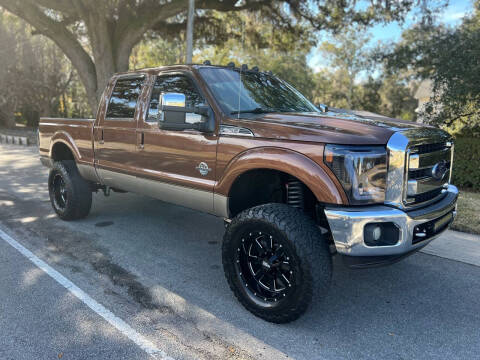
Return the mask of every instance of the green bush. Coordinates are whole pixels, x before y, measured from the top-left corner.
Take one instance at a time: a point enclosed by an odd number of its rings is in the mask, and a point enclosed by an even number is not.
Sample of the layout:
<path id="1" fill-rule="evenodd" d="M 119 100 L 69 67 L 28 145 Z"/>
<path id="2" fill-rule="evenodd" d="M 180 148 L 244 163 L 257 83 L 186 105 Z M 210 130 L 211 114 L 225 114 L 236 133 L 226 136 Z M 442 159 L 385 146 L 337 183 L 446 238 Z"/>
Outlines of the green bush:
<path id="1" fill-rule="evenodd" d="M 480 191 L 480 138 L 456 138 L 455 143 L 453 173 L 452 183 L 461 188 L 468 188 L 476 191 Z"/>

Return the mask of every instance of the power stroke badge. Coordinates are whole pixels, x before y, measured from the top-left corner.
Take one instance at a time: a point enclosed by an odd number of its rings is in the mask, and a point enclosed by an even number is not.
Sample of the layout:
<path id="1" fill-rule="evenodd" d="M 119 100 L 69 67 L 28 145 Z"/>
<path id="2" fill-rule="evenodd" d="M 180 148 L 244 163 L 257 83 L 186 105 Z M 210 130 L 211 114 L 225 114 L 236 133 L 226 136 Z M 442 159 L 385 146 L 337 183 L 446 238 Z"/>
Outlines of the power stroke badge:
<path id="1" fill-rule="evenodd" d="M 212 169 L 208 167 L 208 165 L 204 162 L 202 162 L 195 168 L 199 171 L 202 176 L 206 176 Z"/>

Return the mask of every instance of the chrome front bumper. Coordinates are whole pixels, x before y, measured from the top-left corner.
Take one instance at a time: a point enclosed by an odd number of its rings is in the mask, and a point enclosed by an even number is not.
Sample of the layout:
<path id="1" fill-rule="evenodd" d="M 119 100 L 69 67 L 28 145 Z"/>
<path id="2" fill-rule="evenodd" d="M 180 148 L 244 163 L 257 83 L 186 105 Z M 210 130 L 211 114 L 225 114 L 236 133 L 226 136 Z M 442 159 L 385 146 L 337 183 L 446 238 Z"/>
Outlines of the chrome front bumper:
<path id="1" fill-rule="evenodd" d="M 406 254 L 419 249 L 440 235 L 448 226 L 425 238 L 420 240 L 414 236 L 414 231 L 417 226 L 442 218 L 449 213 L 453 215 L 452 220 L 456 215 L 456 204 L 459 190 L 453 185 L 449 185 L 443 198 L 437 202 L 420 209 L 408 211 L 404 211 L 397 208 L 382 205 L 344 208 L 333 207 L 324 209 L 328 220 L 336 248 L 338 253 L 349 256 L 368 257 L 376 257 Z M 384 222 L 393 222 L 399 229 L 399 240 L 395 245 L 381 246 L 367 246 L 364 241 L 364 226 L 370 223 L 381 223 Z"/>

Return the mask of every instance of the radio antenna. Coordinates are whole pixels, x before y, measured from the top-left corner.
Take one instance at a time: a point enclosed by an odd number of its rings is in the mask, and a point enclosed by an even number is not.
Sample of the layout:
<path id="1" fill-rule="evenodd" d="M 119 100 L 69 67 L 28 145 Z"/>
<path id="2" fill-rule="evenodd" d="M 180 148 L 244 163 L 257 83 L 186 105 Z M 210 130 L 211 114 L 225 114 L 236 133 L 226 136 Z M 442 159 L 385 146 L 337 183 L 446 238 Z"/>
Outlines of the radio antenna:
<path id="1" fill-rule="evenodd" d="M 240 117 L 241 95 L 242 77 L 242 73 L 243 69 L 244 68 L 240 67 L 239 77 L 238 88 L 238 106 L 237 119 L 241 118 Z"/>

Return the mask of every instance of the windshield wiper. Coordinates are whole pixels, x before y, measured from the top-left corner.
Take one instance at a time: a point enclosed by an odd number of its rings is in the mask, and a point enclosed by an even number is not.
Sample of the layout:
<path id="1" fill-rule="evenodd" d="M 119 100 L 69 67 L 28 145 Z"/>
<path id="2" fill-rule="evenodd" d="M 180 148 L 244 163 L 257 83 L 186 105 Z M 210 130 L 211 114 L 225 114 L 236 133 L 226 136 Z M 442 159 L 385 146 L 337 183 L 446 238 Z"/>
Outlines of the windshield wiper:
<path id="1" fill-rule="evenodd" d="M 231 114 L 247 113 L 260 114 L 273 112 L 273 110 L 271 109 L 267 109 L 259 107 L 256 108 L 247 110 L 232 111 Z"/>

